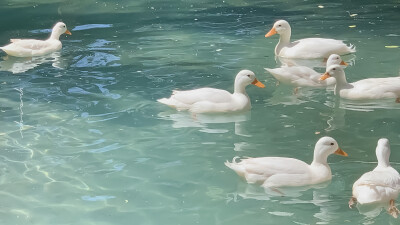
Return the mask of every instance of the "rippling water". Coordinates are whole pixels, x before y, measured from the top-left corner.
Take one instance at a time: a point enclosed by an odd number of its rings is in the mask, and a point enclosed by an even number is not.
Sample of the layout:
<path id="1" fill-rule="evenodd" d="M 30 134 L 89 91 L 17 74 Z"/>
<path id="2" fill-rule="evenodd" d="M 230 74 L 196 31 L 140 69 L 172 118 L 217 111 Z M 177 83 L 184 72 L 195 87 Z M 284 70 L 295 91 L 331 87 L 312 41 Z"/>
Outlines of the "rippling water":
<path id="1" fill-rule="evenodd" d="M 291 87 L 280 85 L 263 68 L 277 66 L 273 53 L 278 37 L 264 38 L 265 34 L 276 19 L 287 19 L 292 25 L 294 39 L 312 36 L 333 37 L 356 45 L 357 53 L 350 59 L 353 65 L 346 69 L 349 82 L 370 77 L 399 76 L 400 49 L 384 47 L 400 45 L 399 1 L 342 1 L 322 4 L 312 1 L 172 1 L 88 0 L 84 1 L 50 0 L 2 0 L 0 4 L 0 45 L 6 44 L 10 38 L 45 38 L 55 21 L 64 20 L 73 36 L 62 36 L 63 50 L 48 56 L 23 59 L 8 57 L 2 52 L 0 63 L 0 110 L 1 116 L 0 145 L 0 224 L 93 224 L 100 225 L 123 224 L 389 224 L 399 223 L 383 211 L 366 213 L 348 209 L 347 203 L 351 195 L 351 186 L 358 177 L 375 166 L 375 149 L 378 138 L 387 137 L 391 141 L 393 166 L 400 171 L 400 105 L 391 101 L 361 102 L 337 100 L 331 91 L 320 89 L 300 89 L 296 95 Z M 326 135 L 334 137 L 349 154 L 349 158 L 329 157 L 334 178 L 330 183 L 298 190 L 289 190 L 285 196 L 265 192 L 257 186 L 246 184 L 222 163 L 236 156 L 280 156 L 293 157 L 310 162 L 314 145 L 318 138 Z M 264 89 L 247 87 L 254 108 L 248 113 L 225 116 L 200 115 L 195 119 L 188 113 L 175 111 L 157 103 L 156 99 L 168 96 L 173 89 L 188 89 L 207 86 L 232 90 L 234 77 L 238 71 L 245 68 L 252 70 L 268 86 Z"/>

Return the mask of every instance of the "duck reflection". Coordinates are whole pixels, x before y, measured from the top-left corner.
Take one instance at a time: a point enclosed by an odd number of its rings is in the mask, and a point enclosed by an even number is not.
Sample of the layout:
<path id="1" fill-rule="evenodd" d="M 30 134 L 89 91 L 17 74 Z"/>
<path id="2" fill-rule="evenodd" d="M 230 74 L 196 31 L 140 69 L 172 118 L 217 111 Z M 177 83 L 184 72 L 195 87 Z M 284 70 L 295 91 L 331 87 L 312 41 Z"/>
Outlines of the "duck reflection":
<path id="1" fill-rule="evenodd" d="M 313 217 L 317 218 L 320 222 L 316 223 L 324 224 L 337 218 L 337 213 L 340 209 L 340 205 L 334 204 L 333 205 L 331 197 L 332 195 L 327 188 L 331 184 L 331 181 L 314 185 L 299 187 L 282 187 L 274 189 L 268 188 L 264 188 L 259 185 L 249 184 L 243 182 L 239 184 L 236 192 L 227 194 L 227 202 L 233 201 L 236 202 L 242 199 L 251 199 L 259 201 L 270 201 L 274 203 L 273 212 L 268 213 L 273 214 L 279 213 L 282 214 L 294 215 L 294 212 L 287 212 L 287 205 L 306 204 L 312 204 L 317 207 L 317 211 L 313 213 Z M 277 201 L 281 204 L 276 204 Z"/>
<path id="2" fill-rule="evenodd" d="M 239 184 L 236 192 L 228 194 L 228 201 L 232 200 L 234 201 L 238 201 L 237 197 L 239 196 L 244 199 L 265 200 L 270 200 L 275 197 L 286 197 L 297 198 L 302 196 L 305 191 L 312 189 L 322 189 L 327 187 L 332 181 L 328 181 L 326 182 L 314 185 L 303 186 L 297 187 L 289 187 L 269 188 L 265 188 L 259 185 L 255 184 L 249 184 L 242 182 Z M 289 201 L 286 200 L 281 203 L 288 204 L 294 204 L 300 201 L 297 199 L 293 199 Z M 316 194 L 313 195 L 317 196 Z"/>
<path id="3" fill-rule="evenodd" d="M 0 71 L 8 71 L 13 73 L 14 74 L 22 73 L 34 68 L 44 63 L 51 63 L 53 67 L 62 69 L 63 68 L 64 68 L 63 64 L 60 60 L 61 53 L 59 52 L 53 52 L 53 53 L 45 56 L 41 56 L 25 58 L 16 57 L 8 56 L 3 57 L 3 61 L 0 61 Z"/>
<path id="4" fill-rule="evenodd" d="M 230 131 L 226 129 L 215 129 L 210 127 L 211 124 L 215 124 L 234 123 L 234 131 L 236 135 L 244 136 L 248 137 L 252 135 L 248 132 L 245 127 L 246 121 L 250 120 L 251 116 L 251 111 L 229 114 L 198 114 L 194 115 L 186 112 L 172 111 L 174 112 L 163 112 L 158 114 L 158 117 L 165 120 L 169 120 L 173 121 L 172 127 L 174 128 L 197 127 L 201 128 L 200 131 L 208 133 L 225 133 Z"/>
<path id="5" fill-rule="evenodd" d="M 371 219 L 376 217 L 379 216 L 382 211 L 388 212 L 387 211 L 389 205 L 386 203 L 377 203 L 375 204 L 366 204 L 360 205 L 362 204 L 357 204 L 356 207 L 358 209 L 359 213 L 365 216 L 367 220 L 368 219 Z"/>

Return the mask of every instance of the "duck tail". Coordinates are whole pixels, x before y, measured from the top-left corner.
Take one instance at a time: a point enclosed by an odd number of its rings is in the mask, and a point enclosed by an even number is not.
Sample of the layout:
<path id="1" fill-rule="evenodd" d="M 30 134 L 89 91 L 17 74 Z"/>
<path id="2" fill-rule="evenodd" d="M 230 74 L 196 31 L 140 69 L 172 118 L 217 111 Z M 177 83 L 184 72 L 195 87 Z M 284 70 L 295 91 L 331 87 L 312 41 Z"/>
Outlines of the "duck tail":
<path id="1" fill-rule="evenodd" d="M 237 156 L 232 159 L 232 162 L 230 162 L 227 160 L 224 164 L 229 168 L 233 170 L 240 176 L 244 176 L 244 172 L 245 172 L 243 167 L 235 160 L 239 159 L 241 158 Z"/>
<path id="2" fill-rule="evenodd" d="M 349 47 L 351 53 L 357 52 L 356 51 L 356 46 L 352 44 L 351 44 L 347 47 Z"/>
<path id="3" fill-rule="evenodd" d="M 170 105 L 169 103 L 170 103 L 169 99 L 167 98 L 160 98 L 162 99 L 158 99 L 157 101 L 163 104 Z"/>
<path id="4" fill-rule="evenodd" d="M 264 68 L 265 70 L 271 73 L 271 70 L 273 69 L 269 68 Z"/>

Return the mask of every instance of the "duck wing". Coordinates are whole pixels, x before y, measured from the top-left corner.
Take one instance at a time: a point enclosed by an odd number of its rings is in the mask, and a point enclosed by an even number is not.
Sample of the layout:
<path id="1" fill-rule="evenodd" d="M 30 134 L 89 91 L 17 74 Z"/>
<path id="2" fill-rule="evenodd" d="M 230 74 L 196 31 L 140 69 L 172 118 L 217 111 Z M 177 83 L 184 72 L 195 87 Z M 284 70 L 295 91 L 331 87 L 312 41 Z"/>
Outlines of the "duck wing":
<path id="1" fill-rule="evenodd" d="M 281 49 L 285 51 L 283 55 L 290 58 L 321 58 L 328 57 L 332 54 L 337 54 L 342 55 L 351 53 L 356 51 L 354 48 L 348 46 L 340 40 L 320 38 L 308 38 L 304 39 L 301 39 L 293 42 L 288 45 L 287 48 Z"/>
<path id="2" fill-rule="evenodd" d="M 350 91 L 354 93 L 359 93 L 364 96 L 369 96 L 369 98 L 388 98 L 393 97 L 395 98 L 400 96 L 400 77 L 390 77 L 386 78 L 371 78 L 362 80 L 352 83 L 351 83 L 354 88 Z"/>
<path id="3" fill-rule="evenodd" d="M 386 187 L 395 189 L 400 190 L 400 177 L 397 171 L 385 170 L 387 171 L 371 171 L 364 174 L 354 183 L 353 187 L 359 186 L 382 187 Z"/>
<path id="4" fill-rule="evenodd" d="M 309 165 L 304 162 L 297 159 L 292 158 L 272 157 L 263 157 L 259 158 L 251 158 L 243 159 L 239 162 L 226 162 L 225 165 L 234 170 L 238 175 L 246 178 L 249 183 L 262 183 L 271 176 L 279 174 L 289 174 L 294 175 L 307 174 L 310 172 Z"/>

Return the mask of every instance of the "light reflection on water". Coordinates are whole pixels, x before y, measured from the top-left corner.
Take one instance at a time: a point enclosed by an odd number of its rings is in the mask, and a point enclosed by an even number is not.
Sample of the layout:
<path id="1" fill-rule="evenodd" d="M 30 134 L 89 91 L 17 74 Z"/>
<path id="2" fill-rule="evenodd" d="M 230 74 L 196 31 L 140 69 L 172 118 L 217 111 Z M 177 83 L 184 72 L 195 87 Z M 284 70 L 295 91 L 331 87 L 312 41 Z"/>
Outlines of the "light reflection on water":
<path id="1" fill-rule="evenodd" d="M 57 20 L 63 20 L 73 32 L 72 36 L 62 37 L 63 50 L 48 56 L 28 59 L 10 58 L 0 60 L 0 110 L 2 117 L 0 167 L 1 198 L 0 224 L 132 224 L 132 220 L 139 224 L 339 224 L 397 224 L 384 210 L 360 214 L 357 209 L 348 209 L 352 183 L 363 173 L 374 168 L 376 160 L 374 151 L 378 138 L 387 137 L 391 140 L 393 166 L 398 169 L 399 128 L 398 105 L 390 101 L 354 102 L 335 98 L 331 90 L 303 88 L 294 94 L 292 87 L 280 85 L 262 68 L 279 66 L 272 53 L 278 39 L 267 39 L 263 36 L 275 19 L 286 19 L 293 23 L 293 39 L 317 35 L 342 39 L 357 46 L 358 53 L 344 60 L 353 63 L 347 69 L 350 81 L 379 76 L 395 76 L 399 74 L 397 50 L 383 47 L 396 44 L 398 36 L 396 3 L 377 4 L 367 2 L 325 3 L 322 10 L 313 2 L 285 2 L 205 1 L 199 2 L 127 1 L 22 1 L 8 0 L 0 3 L 0 10 L 5 19 L 0 22 L 5 31 L 0 33 L 0 43 L 7 43 L 11 37 L 47 38 L 48 28 Z M 243 157 L 279 156 L 291 157 L 310 162 L 315 141 L 323 135 L 333 136 L 350 156 L 345 159 L 329 157 L 334 179 L 323 187 L 308 187 L 284 195 L 243 182 L 222 163 L 236 156 Z M 251 112 L 234 115 L 192 115 L 186 112 L 177 112 L 157 103 L 155 99 L 168 96 L 174 88 L 187 89 L 209 86 L 233 91 L 232 80 L 237 71 L 245 68 L 253 70 L 267 86 L 263 91 L 247 88 L 253 107 Z M 317 69 L 323 71 L 323 62 L 318 62 Z M 350 13 L 359 13 L 357 17 L 350 17 Z M 347 26 L 357 24 L 354 29 Z"/>

